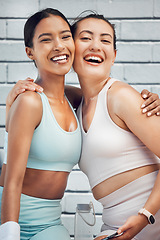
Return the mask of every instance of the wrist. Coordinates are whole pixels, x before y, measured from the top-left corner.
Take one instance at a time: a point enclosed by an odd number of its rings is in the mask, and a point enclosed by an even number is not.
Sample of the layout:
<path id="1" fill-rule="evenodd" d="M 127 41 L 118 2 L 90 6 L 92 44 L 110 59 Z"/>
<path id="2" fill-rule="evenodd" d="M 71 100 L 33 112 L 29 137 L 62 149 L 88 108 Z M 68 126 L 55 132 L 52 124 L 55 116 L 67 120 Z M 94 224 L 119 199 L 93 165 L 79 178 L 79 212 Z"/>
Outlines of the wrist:
<path id="1" fill-rule="evenodd" d="M 140 224 L 141 223 L 143 227 L 147 226 L 149 223 L 148 219 L 145 215 L 141 214 L 138 213 L 138 216 L 140 220 Z"/>
<path id="2" fill-rule="evenodd" d="M 20 226 L 17 222 L 11 221 L 7 221 L 9 222 L 6 222 L 0 226 L 0 232 L 1 240 L 20 240 Z"/>
<path id="3" fill-rule="evenodd" d="M 155 223 L 155 219 L 154 215 L 144 208 L 143 208 L 139 210 L 138 214 L 145 216 L 148 221 L 149 224 L 154 224 Z"/>

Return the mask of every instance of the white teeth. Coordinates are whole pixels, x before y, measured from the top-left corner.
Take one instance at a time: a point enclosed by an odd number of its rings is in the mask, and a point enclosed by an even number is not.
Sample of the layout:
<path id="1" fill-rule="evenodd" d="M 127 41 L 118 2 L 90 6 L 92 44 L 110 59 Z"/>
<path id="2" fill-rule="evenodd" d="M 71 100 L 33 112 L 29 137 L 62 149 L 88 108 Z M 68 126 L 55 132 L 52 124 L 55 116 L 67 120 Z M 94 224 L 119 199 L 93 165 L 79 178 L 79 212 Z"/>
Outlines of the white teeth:
<path id="1" fill-rule="evenodd" d="M 62 60 L 66 60 L 67 58 L 67 56 L 66 55 L 62 55 L 62 56 L 53 57 L 52 60 L 55 61 Z"/>
<path id="2" fill-rule="evenodd" d="M 95 60 L 99 62 L 102 62 L 102 59 L 100 57 L 94 56 L 89 56 L 84 59 L 89 60 Z"/>

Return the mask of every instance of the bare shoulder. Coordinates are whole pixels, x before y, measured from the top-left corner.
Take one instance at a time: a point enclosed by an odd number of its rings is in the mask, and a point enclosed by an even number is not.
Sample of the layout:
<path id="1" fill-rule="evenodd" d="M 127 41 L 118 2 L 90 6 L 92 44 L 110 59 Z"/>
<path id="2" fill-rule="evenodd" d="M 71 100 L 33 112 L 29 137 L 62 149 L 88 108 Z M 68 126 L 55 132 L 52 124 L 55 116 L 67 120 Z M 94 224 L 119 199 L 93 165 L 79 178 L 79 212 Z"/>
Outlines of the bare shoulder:
<path id="1" fill-rule="evenodd" d="M 36 108 L 41 106 L 41 99 L 40 95 L 35 92 L 29 91 L 25 91 L 25 92 L 19 95 L 15 101 L 15 104 L 20 105 L 24 105 L 28 106 L 32 108 Z"/>
<path id="2" fill-rule="evenodd" d="M 28 116 L 26 115 L 32 114 L 33 117 L 42 113 L 42 103 L 40 95 L 38 93 L 30 91 L 27 91 L 19 95 L 11 107 L 11 112 L 14 111 L 19 115 L 20 114 L 21 116 L 23 112 L 23 116 Z"/>
<path id="3" fill-rule="evenodd" d="M 128 84 L 124 82 L 120 81 L 117 81 L 113 83 L 109 90 L 109 94 L 114 94 L 112 95 L 116 94 L 116 95 L 126 97 L 131 94 L 139 96 L 137 95 L 140 95 L 140 93 L 134 88 Z"/>
<path id="4" fill-rule="evenodd" d="M 20 121 L 21 118 L 24 122 L 27 121 L 31 121 L 36 123 L 34 124 L 38 124 L 41 118 L 42 114 L 42 104 L 40 95 L 35 92 L 27 91 L 18 96 L 12 105 L 9 111 L 9 112 L 6 124 L 6 129 L 11 120 L 14 119 L 15 122 Z"/>
<path id="5" fill-rule="evenodd" d="M 114 82 L 108 92 L 108 97 L 107 95 L 108 101 L 108 108 L 111 115 L 113 119 L 117 119 L 118 117 L 118 124 L 119 122 L 119 121 L 126 124 L 126 117 L 130 116 L 135 117 L 135 115 L 141 115 L 141 105 L 143 101 L 139 92 L 127 83 L 119 81 L 115 81 L 117 82 Z"/>
<path id="6" fill-rule="evenodd" d="M 120 108 L 120 105 L 124 106 L 122 107 L 127 107 L 128 105 L 132 106 L 130 105 L 137 103 L 138 108 L 139 108 L 143 101 L 143 100 L 139 92 L 134 88 L 128 84 L 124 82 L 120 81 L 115 81 L 117 82 L 113 83 L 108 92 L 108 98 L 114 103 L 118 104 Z"/>

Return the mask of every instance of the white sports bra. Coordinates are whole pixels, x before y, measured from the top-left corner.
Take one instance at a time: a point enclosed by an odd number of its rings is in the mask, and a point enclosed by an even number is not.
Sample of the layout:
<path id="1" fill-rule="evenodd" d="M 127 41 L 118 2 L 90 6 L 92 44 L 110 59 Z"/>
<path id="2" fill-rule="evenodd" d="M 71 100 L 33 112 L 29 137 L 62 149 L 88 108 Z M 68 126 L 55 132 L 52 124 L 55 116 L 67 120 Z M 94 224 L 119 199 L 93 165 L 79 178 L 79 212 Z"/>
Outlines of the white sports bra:
<path id="1" fill-rule="evenodd" d="M 79 164 L 80 168 L 88 177 L 91 187 L 92 188 L 103 181 L 113 176 L 123 172 L 143 166 L 148 165 L 159 163 L 159 159 L 131 132 L 126 131 L 115 124 L 110 117 L 107 107 L 107 92 L 109 88 L 115 81 L 120 81 L 112 78 L 107 83 L 98 95 L 96 107 L 93 119 L 91 124 L 87 133 L 84 131 L 82 121 L 82 101 L 78 110 L 78 115 L 82 131 L 82 149 L 81 156 Z"/>

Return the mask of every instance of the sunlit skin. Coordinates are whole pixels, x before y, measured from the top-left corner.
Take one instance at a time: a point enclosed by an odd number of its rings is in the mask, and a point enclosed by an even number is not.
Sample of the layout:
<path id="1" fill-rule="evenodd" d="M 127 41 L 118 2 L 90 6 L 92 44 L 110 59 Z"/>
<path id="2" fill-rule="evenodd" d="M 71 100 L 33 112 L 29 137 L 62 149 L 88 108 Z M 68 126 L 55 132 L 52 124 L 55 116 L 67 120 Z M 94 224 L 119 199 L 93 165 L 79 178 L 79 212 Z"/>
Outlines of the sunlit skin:
<path id="1" fill-rule="evenodd" d="M 114 63 L 116 55 L 113 45 L 113 30 L 109 24 L 102 20 L 90 18 L 82 20 L 79 24 L 74 38 L 75 42 L 75 51 L 74 68 L 78 75 L 82 91 L 84 98 L 82 110 L 83 126 L 85 132 L 88 132 L 92 122 L 95 112 L 98 94 L 109 79 L 111 67 Z M 156 117 L 148 118 L 139 112 L 139 106 L 143 103 L 139 93 L 134 89 L 128 85 L 122 82 L 115 82 L 108 91 L 107 99 L 108 99 L 107 105 L 110 116 L 114 123 L 126 131 L 131 131 L 154 153 L 160 158 L 160 151 L 159 144 L 160 138 L 158 133 L 160 129 L 160 119 Z M 102 198 L 140 177 L 154 171 L 159 170 L 159 165 L 154 164 L 141 167 L 119 174 L 110 178 L 95 186 L 92 190 L 93 194 L 96 199 Z M 117 239 L 130 239 L 149 223 L 146 217 L 142 215 L 132 216 L 127 222 L 119 231 L 126 231 L 126 233 Z M 151 194 L 145 205 L 146 209 L 155 214 L 160 207 L 160 195 L 158 190 L 160 186 L 160 174 L 159 172 L 155 185 Z M 154 129 L 152 132 L 147 129 Z M 127 234 L 131 236 L 127 238 Z M 153 205 L 153 198 L 155 204 Z M 102 238 L 100 236 L 97 240 Z"/>
<path id="2" fill-rule="evenodd" d="M 69 173 L 67 172 L 60 172 L 41 170 L 26 168 L 28 155 L 33 133 L 36 127 L 40 124 L 42 116 L 42 104 L 40 96 L 34 92 L 30 92 L 29 91 L 18 96 L 12 106 L 9 112 L 6 124 L 6 129 L 8 132 L 8 147 L 7 166 L 3 164 L 0 180 L 0 185 L 4 187 L 3 191 L 2 206 L 1 223 L 5 223 L 7 221 L 13 221 L 18 222 L 20 197 L 21 192 L 31 196 L 49 199 L 59 199 L 63 196 L 66 186 Z M 32 48 L 27 47 L 26 52 L 29 58 L 35 61 L 37 67 L 39 72 L 39 76 L 36 81 L 44 90 L 44 92 L 48 98 L 52 110 L 57 122 L 63 130 L 70 132 L 76 130 L 77 126 L 77 122 L 73 113 L 64 95 L 64 81 L 65 75 L 70 69 L 72 65 L 74 56 L 74 44 L 68 24 L 60 17 L 51 15 L 51 16 L 40 21 L 36 28 Z"/>

